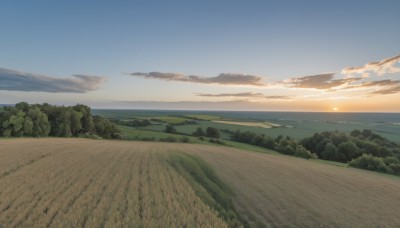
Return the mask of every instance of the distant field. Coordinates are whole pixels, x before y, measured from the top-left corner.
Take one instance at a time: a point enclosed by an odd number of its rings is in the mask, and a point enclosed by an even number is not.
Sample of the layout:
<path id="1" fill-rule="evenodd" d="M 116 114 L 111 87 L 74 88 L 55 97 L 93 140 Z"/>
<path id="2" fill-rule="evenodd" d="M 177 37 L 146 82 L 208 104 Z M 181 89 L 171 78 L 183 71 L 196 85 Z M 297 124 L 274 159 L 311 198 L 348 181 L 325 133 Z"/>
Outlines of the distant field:
<path id="1" fill-rule="evenodd" d="M 237 131 L 235 130 L 258 132 L 273 137 L 281 135 L 288 136 L 298 139 L 311 136 L 317 132 L 338 130 L 339 131 L 349 132 L 356 129 L 370 129 L 393 141 L 400 143 L 400 115 L 397 113 L 330 113 L 284 112 L 245 112 L 211 111 L 179 111 L 157 110 L 93 110 L 93 113 L 109 118 L 117 118 L 124 119 L 144 117 L 149 118 L 156 118 L 159 116 L 168 116 L 185 118 L 194 117 L 199 117 L 196 125 L 185 125 L 177 126 L 177 130 L 183 133 L 190 134 L 195 131 L 197 127 L 201 127 L 205 128 L 210 126 L 215 127 L 220 130 Z M 267 128 L 216 123 L 211 121 L 218 117 L 221 120 L 234 120 L 240 122 L 250 122 L 261 123 L 265 122 L 279 125 L 283 127 Z M 146 127 L 153 130 L 162 130 L 163 126 L 157 125 Z M 229 139 L 229 134 L 223 133 L 220 135 L 225 139 Z"/>
<path id="2" fill-rule="evenodd" d="M 207 138 L 201 141 L 198 137 L 188 136 L 184 136 L 175 134 L 146 130 L 123 126 L 117 126 L 127 138 L 127 140 L 133 140 L 145 138 L 154 138 L 156 141 L 170 137 L 178 139 L 182 137 L 189 137 L 189 143 L 201 144 L 212 145 L 216 145 L 209 142 Z M 223 146 L 227 146 L 240 149 L 247 150 L 255 152 L 268 153 L 277 153 L 277 152 L 265 148 L 237 142 L 221 140 L 226 144 Z"/>
<path id="3" fill-rule="evenodd" d="M 221 118 L 221 117 L 213 115 L 198 114 L 196 115 L 187 115 L 186 117 L 199 120 L 217 120 Z"/>
<path id="4" fill-rule="evenodd" d="M 168 163 L 169 154 L 187 153 L 201 157 L 216 170 L 218 175 L 233 189 L 235 196 L 233 200 L 238 212 L 253 225 L 262 223 L 275 227 L 396 227 L 400 222 L 398 212 L 400 201 L 398 190 L 400 189 L 400 178 L 371 172 L 278 155 L 254 153 L 227 147 L 189 144 L 131 142 L 76 139 L 17 139 L 0 141 L 0 227 L 30 227 L 34 225 L 41 227 L 82 227 L 158 227 L 162 226 L 183 227 L 226 227 L 226 223 L 215 214 L 195 192 L 189 182 Z"/>
<path id="5" fill-rule="evenodd" d="M 189 142 L 191 143 L 204 144 L 212 144 L 207 141 L 198 139 L 197 137 L 187 136 L 168 133 L 155 131 L 146 130 L 129 127 L 123 126 L 118 126 L 118 127 L 126 137 L 127 140 L 134 140 L 146 138 L 154 138 L 156 141 L 170 137 L 178 139 L 185 137 L 189 138 Z"/>
<path id="6" fill-rule="evenodd" d="M 172 124 L 178 124 L 182 123 L 187 120 L 186 118 L 171 116 L 156 116 L 158 117 L 153 117 L 152 119 L 167 123 Z"/>
<path id="7" fill-rule="evenodd" d="M 212 122 L 225 124 L 232 125 L 247 126 L 252 127 L 269 128 L 274 127 L 273 125 L 263 122 L 248 122 L 230 121 L 219 120 L 215 120 Z"/>

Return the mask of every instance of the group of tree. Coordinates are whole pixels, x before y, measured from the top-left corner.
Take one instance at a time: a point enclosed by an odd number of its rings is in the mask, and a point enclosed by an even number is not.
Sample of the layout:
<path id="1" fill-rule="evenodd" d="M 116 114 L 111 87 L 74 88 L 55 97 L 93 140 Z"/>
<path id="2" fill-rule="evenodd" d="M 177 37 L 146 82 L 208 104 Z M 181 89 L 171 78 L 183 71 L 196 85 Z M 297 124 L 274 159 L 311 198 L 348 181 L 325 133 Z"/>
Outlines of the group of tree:
<path id="1" fill-rule="evenodd" d="M 198 127 L 195 132 L 192 133 L 193 136 L 200 137 L 206 137 L 218 139 L 220 138 L 220 134 L 218 129 L 213 127 L 207 127 L 205 132 L 201 127 Z"/>
<path id="2" fill-rule="evenodd" d="M 304 138 L 300 142 L 292 138 L 280 136 L 274 139 L 265 135 L 247 131 L 245 133 L 239 130 L 231 134 L 231 140 L 275 150 L 283 154 L 306 158 L 315 158 L 346 163 L 353 167 L 393 174 L 400 175 L 400 145 L 389 140 L 369 130 L 355 130 L 348 134 L 337 131 L 331 131 L 316 133 L 311 137 Z"/>
<path id="3" fill-rule="evenodd" d="M 4 137 L 20 137 L 24 136 L 35 137 L 44 137 L 48 136 L 65 137 L 92 136 L 98 136 L 109 139 L 117 138 L 121 138 L 122 136 L 116 126 L 108 120 L 98 116 L 92 116 L 90 107 L 80 104 L 73 106 L 56 106 L 45 103 L 41 105 L 39 104 L 30 105 L 25 102 L 21 102 L 13 106 L 5 107 L 0 113 L 0 135 Z"/>
<path id="4" fill-rule="evenodd" d="M 275 150 L 283 154 L 293 156 L 300 157 L 308 159 L 313 158 L 317 158 L 317 156 L 309 151 L 296 140 L 288 136 L 284 137 L 280 136 L 274 139 L 264 134 L 261 134 L 248 131 L 243 132 L 237 129 L 231 136 L 231 140 L 244 143 L 258 146 L 263 147 L 269 149 Z"/>
<path id="5" fill-rule="evenodd" d="M 147 119 L 132 119 L 128 120 L 114 119 L 110 119 L 110 121 L 118 125 L 121 125 L 131 127 L 145 127 L 151 125 L 151 121 Z"/>
<path id="6" fill-rule="evenodd" d="M 370 130 L 355 130 L 348 134 L 337 131 L 329 131 L 315 134 L 311 137 L 306 138 L 301 141 L 301 143 L 305 148 L 318 155 L 321 159 L 347 163 L 351 166 L 388 173 L 392 173 L 400 175 L 400 145 L 385 138 L 378 134 L 374 133 Z"/>

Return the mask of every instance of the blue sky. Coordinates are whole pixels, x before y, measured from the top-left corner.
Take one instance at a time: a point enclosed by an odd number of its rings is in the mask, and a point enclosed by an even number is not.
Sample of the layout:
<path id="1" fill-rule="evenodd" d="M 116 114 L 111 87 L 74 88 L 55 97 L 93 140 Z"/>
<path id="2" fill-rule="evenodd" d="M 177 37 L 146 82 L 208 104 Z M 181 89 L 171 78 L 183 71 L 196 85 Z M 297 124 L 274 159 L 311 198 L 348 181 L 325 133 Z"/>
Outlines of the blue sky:
<path id="1" fill-rule="evenodd" d="M 301 77 L 337 72 L 332 80 L 345 77 L 339 73 L 346 67 L 362 66 L 370 62 L 383 60 L 400 55 L 400 1 L 214 1 L 34 1 L 6 1 L 0 1 L 0 68 L 58 79 L 69 79 L 65 81 L 55 80 L 52 85 L 59 83 L 72 83 L 79 84 L 78 90 L 42 91 L 38 89 L 22 89 L 10 91 L 8 85 L 0 87 L 0 103 L 10 103 L 25 99 L 29 102 L 47 102 L 59 104 L 82 102 L 98 107 L 140 108 L 134 102 L 139 101 L 169 102 L 194 101 L 207 110 L 207 102 L 227 102 L 247 100 L 257 103 L 250 109 L 269 110 L 262 104 L 269 105 L 271 110 L 323 110 L 331 106 L 340 105 L 342 101 L 332 101 L 334 97 L 348 97 L 360 99 L 370 97 L 353 91 L 342 94 L 323 92 L 326 100 L 294 107 L 286 98 L 284 102 L 293 109 L 285 107 L 279 99 L 261 100 L 252 100 L 247 97 L 233 96 L 205 97 L 198 94 L 261 94 L 269 97 L 289 95 L 297 101 L 315 93 L 315 88 L 302 88 L 306 91 L 293 90 L 291 86 L 282 85 L 283 81 Z M 128 75 L 137 72 L 145 73 L 153 72 L 178 73 L 185 76 L 192 75 L 208 78 L 224 73 L 252 75 L 259 77 L 267 86 L 262 88 L 210 83 L 198 83 Z M 396 70 L 379 76 L 374 75 L 363 81 L 390 80 L 398 82 L 399 74 Z M 83 78 L 73 82 L 75 74 L 105 77 L 98 80 Z M 398 92 L 379 96 L 382 97 L 392 96 L 398 98 Z M 12 79 L 8 78 L 0 82 L 4 84 Z M 394 62 L 392 66 L 398 66 L 399 62 Z M 386 111 L 397 111 L 388 107 Z"/>

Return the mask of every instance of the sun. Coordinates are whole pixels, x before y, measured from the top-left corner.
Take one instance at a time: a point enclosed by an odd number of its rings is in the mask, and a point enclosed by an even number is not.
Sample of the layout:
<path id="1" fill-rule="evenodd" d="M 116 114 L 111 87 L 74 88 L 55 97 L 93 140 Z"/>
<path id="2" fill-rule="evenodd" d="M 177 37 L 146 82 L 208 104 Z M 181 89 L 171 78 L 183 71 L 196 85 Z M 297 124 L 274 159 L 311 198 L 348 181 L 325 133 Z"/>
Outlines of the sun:
<path id="1" fill-rule="evenodd" d="M 332 111 L 337 112 L 339 109 L 337 107 L 333 107 L 332 110 Z"/>

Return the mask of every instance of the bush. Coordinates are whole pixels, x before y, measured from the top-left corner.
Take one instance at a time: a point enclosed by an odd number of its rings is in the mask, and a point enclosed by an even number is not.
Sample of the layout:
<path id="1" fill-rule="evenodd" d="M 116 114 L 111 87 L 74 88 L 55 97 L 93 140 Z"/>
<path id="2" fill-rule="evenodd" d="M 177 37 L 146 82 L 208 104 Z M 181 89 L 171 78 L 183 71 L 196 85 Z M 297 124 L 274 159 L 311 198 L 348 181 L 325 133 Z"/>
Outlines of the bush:
<path id="1" fill-rule="evenodd" d="M 296 148 L 296 150 L 294 154 L 294 156 L 303 158 L 307 159 L 311 159 L 316 157 L 309 151 L 302 146 L 300 145 L 299 144 Z"/>
<path id="2" fill-rule="evenodd" d="M 204 131 L 201 127 L 198 127 L 194 133 L 193 131 L 193 136 L 200 136 L 198 137 L 205 136 L 206 135 Z"/>
<path id="3" fill-rule="evenodd" d="M 177 142 L 177 138 L 173 137 L 169 137 L 171 136 L 164 138 L 160 138 L 159 141 L 164 142 Z"/>
<path id="4" fill-rule="evenodd" d="M 386 165 L 383 159 L 384 158 L 374 157 L 373 155 L 367 154 L 363 154 L 362 156 L 352 160 L 349 164 L 352 167 L 369 170 L 374 171 L 376 171 L 386 173 L 393 173 L 392 169 Z"/>
<path id="5" fill-rule="evenodd" d="M 209 139 L 209 142 L 222 145 L 224 145 L 226 144 L 222 141 L 218 139 Z"/>
<path id="6" fill-rule="evenodd" d="M 103 139 L 103 138 L 95 134 L 91 134 L 85 133 L 86 134 L 82 134 L 77 137 L 92 139 L 95 139 L 100 140 L 98 139 Z"/>
<path id="7" fill-rule="evenodd" d="M 182 143 L 189 143 L 189 141 L 190 141 L 188 137 L 181 137 L 180 140 Z"/>
<path id="8" fill-rule="evenodd" d="M 176 128 L 171 125 L 167 125 L 165 131 L 167 133 L 173 133 L 173 134 L 177 133 L 176 129 L 174 129 Z"/>
<path id="9" fill-rule="evenodd" d="M 206 136 L 212 138 L 220 138 L 219 130 L 216 128 L 212 127 L 208 127 L 206 130 Z"/>
<path id="10" fill-rule="evenodd" d="M 155 141 L 157 140 L 153 137 L 142 137 L 141 136 L 140 141 Z"/>

